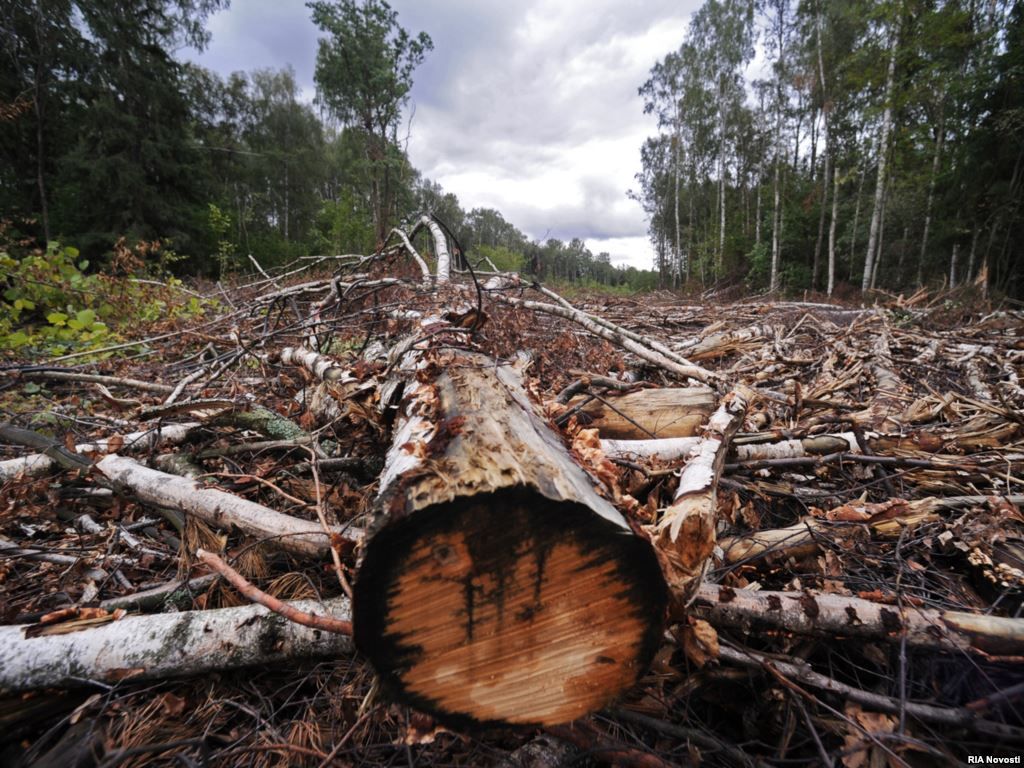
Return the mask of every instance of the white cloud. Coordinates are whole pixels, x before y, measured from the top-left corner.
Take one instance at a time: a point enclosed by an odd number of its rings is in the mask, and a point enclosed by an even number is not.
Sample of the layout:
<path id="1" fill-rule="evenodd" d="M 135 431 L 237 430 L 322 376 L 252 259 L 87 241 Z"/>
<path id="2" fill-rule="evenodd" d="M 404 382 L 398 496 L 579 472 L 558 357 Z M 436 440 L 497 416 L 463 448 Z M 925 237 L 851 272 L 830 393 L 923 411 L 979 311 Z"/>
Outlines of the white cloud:
<path id="1" fill-rule="evenodd" d="M 639 269 L 653 269 L 653 258 L 650 243 L 646 236 L 634 236 L 632 237 L 606 238 L 589 238 L 585 240 L 587 248 L 594 254 L 605 252 L 610 254 L 612 264 L 619 266 L 633 266 Z"/>

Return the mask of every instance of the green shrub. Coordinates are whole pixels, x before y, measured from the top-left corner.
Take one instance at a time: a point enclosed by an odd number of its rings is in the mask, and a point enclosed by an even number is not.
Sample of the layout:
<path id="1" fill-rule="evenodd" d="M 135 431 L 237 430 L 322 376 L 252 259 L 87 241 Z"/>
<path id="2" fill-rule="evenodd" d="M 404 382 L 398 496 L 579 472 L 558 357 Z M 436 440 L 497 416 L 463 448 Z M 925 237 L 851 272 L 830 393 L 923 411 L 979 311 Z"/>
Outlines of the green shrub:
<path id="1" fill-rule="evenodd" d="M 181 281 L 173 280 L 156 286 L 97 272 L 88 273 L 88 260 L 80 259 L 78 249 L 52 242 L 45 251 L 35 251 L 16 257 L 7 250 L 0 250 L 0 351 L 20 355 L 32 353 L 50 356 L 75 351 L 97 350 L 122 340 L 117 330 L 122 327 L 136 329 L 139 324 L 161 320 L 202 315 L 211 302 L 193 296 L 185 302 L 174 289 Z M 142 264 L 125 245 L 121 244 L 112 269 L 123 272 L 128 263 Z M 153 250 L 148 243 L 144 249 Z"/>

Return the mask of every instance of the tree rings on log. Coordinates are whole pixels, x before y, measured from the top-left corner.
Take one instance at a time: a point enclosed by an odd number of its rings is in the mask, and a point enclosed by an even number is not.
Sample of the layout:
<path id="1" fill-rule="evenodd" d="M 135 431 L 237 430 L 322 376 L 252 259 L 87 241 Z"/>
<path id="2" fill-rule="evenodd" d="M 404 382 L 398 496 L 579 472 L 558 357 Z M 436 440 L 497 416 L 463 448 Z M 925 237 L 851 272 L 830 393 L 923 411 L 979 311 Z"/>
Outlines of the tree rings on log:
<path id="1" fill-rule="evenodd" d="M 542 726 L 567 722 L 600 708 L 633 685 L 647 667 L 659 643 L 666 598 L 664 583 L 649 544 L 577 503 L 551 501 L 523 487 L 458 499 L 420 512 L 386 528 L 373 537 L 361 565 L 354 603 L 355 640 L 392 693 L 454 727 L 505 724 Z"/>

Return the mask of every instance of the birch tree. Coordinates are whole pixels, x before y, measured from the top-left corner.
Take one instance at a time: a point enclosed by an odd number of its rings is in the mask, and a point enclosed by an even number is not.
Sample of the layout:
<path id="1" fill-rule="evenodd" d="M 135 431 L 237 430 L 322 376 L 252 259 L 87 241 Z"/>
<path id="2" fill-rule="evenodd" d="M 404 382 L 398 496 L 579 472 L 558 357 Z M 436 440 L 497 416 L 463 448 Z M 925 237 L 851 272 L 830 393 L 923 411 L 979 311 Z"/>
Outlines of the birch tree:
<path id="1" fill-rule="evenodd" d="M 881 234 L 881 224 L 888 167 L 889 145 L 893 124 L 893 99 L 900 21 L 898 17 L 889 22 L 886 32 L 886 39 L 888 54 L 888 63 L 883 98 L 884 108 L 879 136 L 875 196 L 869 232 L 869 237 L 861 286 L 862 293 L 870 289 L 875 270 L 876 247 Z"/>

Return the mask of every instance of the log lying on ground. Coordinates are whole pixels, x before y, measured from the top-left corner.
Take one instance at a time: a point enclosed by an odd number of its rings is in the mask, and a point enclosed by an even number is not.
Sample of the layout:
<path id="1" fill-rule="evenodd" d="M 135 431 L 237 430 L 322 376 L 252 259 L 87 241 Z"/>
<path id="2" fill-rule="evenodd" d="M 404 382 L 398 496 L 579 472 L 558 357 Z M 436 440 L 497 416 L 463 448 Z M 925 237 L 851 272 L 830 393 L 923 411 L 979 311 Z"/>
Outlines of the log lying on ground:
<path id="1" fill-rule="evenodd" d="M 106 453 L 119 444 L 116 450 L 126 452 L 140 452 L 154 449 L 159 446 L 173 445 L 185 441 L 190 431 L 198 427 L 198 422 L 164 426 L 132 433 L 123 436 L 100 439 L 95 442 L 76 445 L 74 451 L 79 454 Z M 0 461 L 0 484 L 18 476 L 31 477 L 38 477 L 56 469 L 60 465 L 49 456 L 39 453 L 2 461 Z"/>
<path id="2" fill-rule="evenodd" d="M 729 455 L 740 461 L 751 461 L 824 455 L 840 452 L 858 453 L 860 449 L 852 432 L 832 435 L 820 435 L 799 439 L 789 439 L 763 443 L 733 444 Z M 658 439 L 638 440 L 614 439 L 602 440 L 602 449 L 608 457 L 631 460 L 652 458 L 656 456 L 665 461 L 672 461 L 688 457 L 700 443 L 700 437 L 667 437 Z"/>
<path id="3" fill-rule="evenodd" d="M 690 599 L 701 582 L 715 544 L 717 487 L 731 439 L 742 423 L 746 412 L 750 393 L 743 388 L 727 394 L 709 421 L 704 434 L 681 475 L 674 502 L 664 513 L 660 520 L 649 528 L 663 570 L 676 599 L 684 605 Z"/>
<path id="4" fill-rule="evenodd" d="M 370 659 L 390 693 L 456 727 L 501 723 L 544 725 L 568 722 L 603 706 L 638 680 L 659 643 L 667 600 L 666 587 L 651 547 L 595 489 L 595 481 L 578 466 L 532 404 L 517 369 L 473 352 L 408 353 L 419 369 L 404 388 L 393 438 L 381 478 L 376 533 L 367 541 L 353 590 L 355 645 Z"/>
<path id="5" fill-rule="evenodd" d="M 716 626 L 740 627 L 748 631 L 759 626 L 775 626 L 797 633 L 833 636 L 862 637 L 900 642 L 904 639 L 909 647 L 999 655 L 1024 655 L 1024 619 L 1003 618 L 960 611 L 927 609 L 910 606 L 900 607 L 842 595 L 804 592 L 779 592 L 746 590 L 702 584 L 693 607 L 694 613 Z"/>
<path id="6" fill-rule="evenodd" d="M 330 539 L 320 523 L 289 516 L 265 506 L 217 489 L 205 487 L 194 480 L 169 474 L 148 468 L 128 458 L 114 454 L 105 457 L 96 464 L 96 469 L 119 488 L 130 492 L 144 503 L 188 513 L 214 525 L 226 528 L 234 527 L 279 549 L 307 556 L 323 557 L 330 553 Z M 341 529 L 333 528 L 330 533 L 342 535 Z"/>
<path id="7" fill-rule="evenodd" d="M 711 389 L 706 387 L 651 389 L 624 394 L 607 394 L 584 405 L 580 410 L 587 417 L 587 427 L 598 429 L 602 438 L 622 439 L 677 438 L 695 435 L 714 410 L 717 399 Z M 570 401 L 570 407 L 582 403 L 586 395 Z"/>
<path id="8" fill-rule="evenodd" d="M 269 665 L 300 658 L 331 658 L 352 651 L 350 637 L 315 630 L 291 622 L 259 605 L 248 605 L 232 608 L 126 617 L 121 620 L 70 633 L 27 637 L 29 625 L 0 626 L 0 691 L 14 691 L 55 686 L 73 686 L 95 681 L 111 684 L 124 679 L 153 680 L 256 665 Z M 327 601 L 301 600 L 289 604 L 300 610 L 347 619 L 350 610 L 346 597 Z"/>

